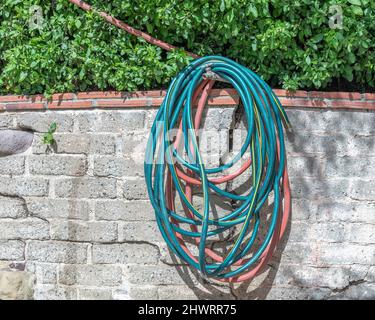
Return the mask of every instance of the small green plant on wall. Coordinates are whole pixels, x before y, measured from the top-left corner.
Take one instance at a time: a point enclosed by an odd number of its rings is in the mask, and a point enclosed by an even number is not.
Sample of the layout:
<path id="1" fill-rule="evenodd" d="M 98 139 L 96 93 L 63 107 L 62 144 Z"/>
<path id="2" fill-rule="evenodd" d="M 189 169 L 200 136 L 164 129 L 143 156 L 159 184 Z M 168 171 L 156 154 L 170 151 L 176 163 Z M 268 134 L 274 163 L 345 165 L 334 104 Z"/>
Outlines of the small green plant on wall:
<path id="1" fill-rule="evenodd" d="M 57 124 L 56 122 L 52 122 L 48 130 L 42 137 L 42 143 L 48 145 L 48 147 L 53 147 L 56 143 L 54 136 L 55 131 L 56 133 L 57 128 Z"/>

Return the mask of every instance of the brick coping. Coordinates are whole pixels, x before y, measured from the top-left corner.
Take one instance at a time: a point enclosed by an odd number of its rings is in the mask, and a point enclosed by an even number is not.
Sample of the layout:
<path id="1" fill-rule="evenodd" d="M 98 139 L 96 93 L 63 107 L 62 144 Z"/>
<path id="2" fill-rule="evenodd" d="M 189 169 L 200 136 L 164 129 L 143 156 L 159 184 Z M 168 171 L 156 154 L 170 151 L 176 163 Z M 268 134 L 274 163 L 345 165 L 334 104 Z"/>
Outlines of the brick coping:
<path id="1" fill-rule="evenodd" d="M 158 107 L 160 106 L 166 93 L 166 90 L 156 90 L 154 91 L 140 91 L 128 93 L 115 91 L 70 93 L 54 94 L 51 100 L 47 101 L 43 95 L 34 95 L 30 96 L 18 95 L 12 95 L 0 96 L 0 112 L 29 111 L 64 110 L 76 110 L 129 108 Z M 328 109 L 346 109 L 375 110 L 375 93 L 343 92 L 299 91 L 292 92 L 280 89 L 273 89 L 275 93 L 279 98 L 284 107 Z M 234 89 L 213 89 L 208 101 L 208 105 L 227 106 L 233 106 L 238 104 L 238 97 Z"/>

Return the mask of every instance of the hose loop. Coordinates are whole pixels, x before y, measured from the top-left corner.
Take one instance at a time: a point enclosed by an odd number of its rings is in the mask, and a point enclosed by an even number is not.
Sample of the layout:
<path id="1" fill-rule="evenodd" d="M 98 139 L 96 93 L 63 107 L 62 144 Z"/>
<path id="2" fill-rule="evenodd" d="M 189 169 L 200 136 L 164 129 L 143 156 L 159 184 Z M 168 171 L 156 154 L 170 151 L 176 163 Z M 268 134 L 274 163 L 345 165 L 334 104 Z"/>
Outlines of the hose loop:
<path id="1" fill-rule="evenodd" d="M 195 60 L 173 79 L 153 124 L 147 146 L 145 164 L 145 178 L 150 199 L 154 209 L 158 226 L 163 237 L 171 250 L 182 260 L 200 271 L 204 276 L 227 282 L 239 282 L 251 279 L 263 270 L 276 248 L 286 229 L 290 210 L 290 190 L 287 170 L 283 128 L 283 123 L 289 126 L 288 118 L 277 97 L 266 83 L 252 71 L 230 59 L 218 56 L 208 56 Z M 208 167 L 200 150 L 199 133 L 202 123 L 202 116 L 216 79 L 231 83 L 236 90 L 243 106 L 247 124 L 247 132 L 242 145 L 232 159 L 215 167 Z M 247 192 L 243 195 L 226 188 L 226 184 L 240 178 L 244 174 L 249 174 L 250 180 Z M 212 200 L 219 198 L 232 204 L 232 210 L 216 217 Z M 216 241 L 229 233 L 234 232 L 224 251 L 212 248 Z M 266 202 L 272 195 L 273 199 L 272 209 L 268 217 L 264 211 Z M 202 194 L 203 201 L 200 208 L 194 199 L 197 192 Z M 176 208 L 180 202 L 183 209 Z"/>

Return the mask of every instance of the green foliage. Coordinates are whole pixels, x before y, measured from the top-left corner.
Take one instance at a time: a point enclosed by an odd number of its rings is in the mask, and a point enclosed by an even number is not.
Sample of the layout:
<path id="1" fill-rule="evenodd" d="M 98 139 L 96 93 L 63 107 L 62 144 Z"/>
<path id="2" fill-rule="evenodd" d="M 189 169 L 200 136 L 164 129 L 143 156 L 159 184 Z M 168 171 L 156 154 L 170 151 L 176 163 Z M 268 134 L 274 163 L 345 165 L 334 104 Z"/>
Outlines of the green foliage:
<path id="1" fill-rule="evenodd" d="M 291 89 L 306 88 L 322 89 L 330 84 L 333 79 L 344 78 L 357 84 L 374 86 L 375 70 L 375 2 L 370 0 L 252 0 L 122 0 L 112 1 L 86 0 L 98 9 L 106 11 L 129 24 L 165 41 L 201 55 L 220 54 L 236 60 L 258 73 L 273 86 Z M 0 94 L 11 93 L 23 94 L 44 93 L 48 95 L 58 92 L 113 89 L 123 91 L 166 87 L 173 76 L 192 59 L 180 50 L 167 54 L 160 49 L 122 31 L 104 21 L 96 13 L 86 13 L 66 0 L 56 0 L 53 7 L 50 0 L 3 0 L 0 4 Z M 42 6 L 44 21 L 42 29 L 29 28 L 30 9 L 34 5 Z M 328 22 L 333 13 L 329 11 L 332 4 L 341 6 L 343 13 L 343 29 L 331 29 Z"/>
<path id="2" fill-rule="evenodd" d="M 57 125 L 56 122 L 53 122 L 50 126 L 48 130 L 42 137 L 42 143 L 51 146 L 55 144 L 54 133 L 55 133 L 57 129 Z"/>

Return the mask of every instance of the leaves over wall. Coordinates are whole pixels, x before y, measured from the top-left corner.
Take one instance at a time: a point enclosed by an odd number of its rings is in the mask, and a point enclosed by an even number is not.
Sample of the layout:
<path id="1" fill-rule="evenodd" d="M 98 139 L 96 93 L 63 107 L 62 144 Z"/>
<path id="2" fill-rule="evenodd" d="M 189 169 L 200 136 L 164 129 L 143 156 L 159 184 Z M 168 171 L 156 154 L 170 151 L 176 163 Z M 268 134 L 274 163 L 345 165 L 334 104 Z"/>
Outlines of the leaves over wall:
<path id="1" fill-rule="evenodd" d="M 119 0 L 111 1 L 87 0 L 90 4 L 113 15 L 129 24 L 165 41 L 201 55 L 218 54 L 232 58 L 254 70 L 273 86 L 290 89 L 307 88 L 323 89 L 335 79 L 344 78 L 357 84 L 375 85 L 375 25 L 375 2 L 370 0 L 292 0 L 288 1 L 274 0 L 257 0 L 253 1 L 237 0 Z M 170 79 L 191 59 L 180 50 L 167 54 L 160 49 L 122 31 L 104 21 L 94 13 L 86 13 L 66 0 L 3 0 L 0 4 L 0 94 L 15 93 L 23 94 L 44 93 L 48 95 L 57 92 L 113 89 L 123 91 L 166 87 Z M 35 28 L 35 5 L 40 6 L 42 14 L 42 22 Z M 340 9 L 342 13 L 342 26 L 338 25 L 339 20 Z M 330 18 L 334 24 L 330 26 Z"/>

